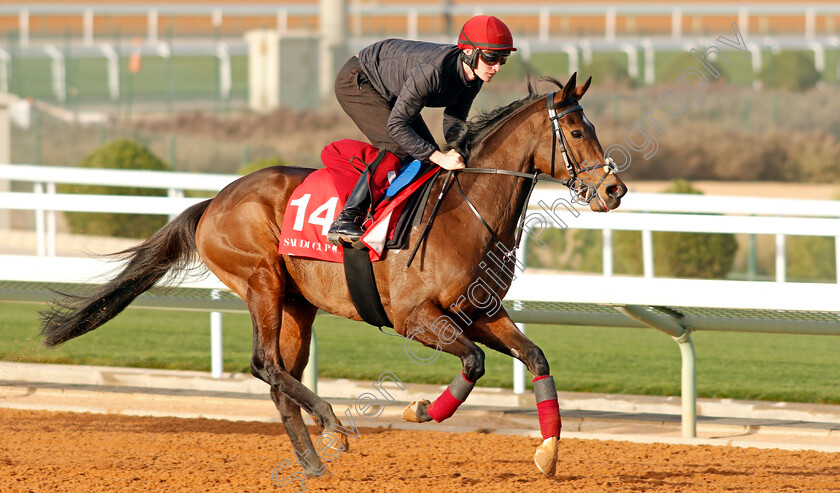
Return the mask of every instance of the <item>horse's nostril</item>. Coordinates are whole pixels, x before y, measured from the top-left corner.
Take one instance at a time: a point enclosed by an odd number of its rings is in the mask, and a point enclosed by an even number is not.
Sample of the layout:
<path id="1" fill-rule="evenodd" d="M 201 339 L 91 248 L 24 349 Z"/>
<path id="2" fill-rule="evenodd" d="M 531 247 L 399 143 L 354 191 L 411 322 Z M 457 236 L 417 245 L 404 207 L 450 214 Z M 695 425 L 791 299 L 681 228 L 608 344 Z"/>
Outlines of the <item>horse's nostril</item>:
<path id="1" fill-rule="evenodd" d="M 615 197 L 621 195 L 621 187 L 620 187 L 616 185 L 612 185 L 608 187 L 607 188 L 607 194 L 612 197 Z"/>

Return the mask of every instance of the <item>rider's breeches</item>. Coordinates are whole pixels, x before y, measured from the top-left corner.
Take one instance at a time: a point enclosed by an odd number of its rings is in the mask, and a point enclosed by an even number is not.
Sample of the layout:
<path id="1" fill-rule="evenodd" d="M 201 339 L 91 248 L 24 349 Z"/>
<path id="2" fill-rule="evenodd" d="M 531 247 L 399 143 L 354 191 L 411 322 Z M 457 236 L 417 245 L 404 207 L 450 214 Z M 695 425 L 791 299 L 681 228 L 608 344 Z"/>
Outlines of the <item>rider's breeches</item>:
<path id="1" fill-rule="evenodd" d="M 400 161 L 405 162 L 408 156 L 389 135 L 386 126 L 393 106 L 375 90 L 368 80 L 361 67 L 358 58 L 353 55 L 338 73 L 335 83 L 335 91 L 339 104 L 374 146 L 380 149 L 387 149 L 399 157 Z M 436 142 L 422 118 L 418 116 L 412 124 L 412 128 L 420 137 L 429 142 Z"/>

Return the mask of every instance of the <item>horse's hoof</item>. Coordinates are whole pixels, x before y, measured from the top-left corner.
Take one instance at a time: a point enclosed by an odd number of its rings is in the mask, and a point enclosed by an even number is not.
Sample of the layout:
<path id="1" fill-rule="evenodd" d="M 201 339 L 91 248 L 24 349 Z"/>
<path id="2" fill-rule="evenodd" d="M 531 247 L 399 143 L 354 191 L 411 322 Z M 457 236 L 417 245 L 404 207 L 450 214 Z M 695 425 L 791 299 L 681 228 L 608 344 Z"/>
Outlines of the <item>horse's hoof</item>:
<path id="1" fill-rule="evenodd" d="M 339 437 L 338 446 L 339 448 L 343 449 L 344 452 L 349 452 L 350 450 L 349 440 L 348 436 L 342 433 L 338 433 Z"/>
<path id="2" fill-rule="evenodd" d="M 430 405 L 430 401 L 424 399 L 420 401 L 412 401 L 404 411 L 402 415 L 403 420 L 408 422 L 419 423 L 431 421 L 427 416 L 425 409 Z"/>
<path id="3" fill-rule="evenodd" d="M 338 452 L 339 454 L 350 450 L 348 435 L 338 432 L 331 428 L 330 430 L 322 430 L 319 434 L 320 437 L 319 442 L 324 439 L 323 445 L 325 449 Z M 334 438 L 323 437 L 327 434 Z"/>
<path id="4" fill-rule="evenodd" d="M 317 474 L 313 473 L 304 466 L 304 471 L 307 478 L 316 480 L 320 481 L 325 480 L 329 480 L 335 476 L 326 468 L 321 474 Z"/>
<path id="5" fill-rule="evenodd" d="M 555 475 L 558 456 L 558 437 L 550 437 L 543 442 L 537 449 L 534 456 L 535 463 L 539 470 L 547 477 L 551 477 Z"/>

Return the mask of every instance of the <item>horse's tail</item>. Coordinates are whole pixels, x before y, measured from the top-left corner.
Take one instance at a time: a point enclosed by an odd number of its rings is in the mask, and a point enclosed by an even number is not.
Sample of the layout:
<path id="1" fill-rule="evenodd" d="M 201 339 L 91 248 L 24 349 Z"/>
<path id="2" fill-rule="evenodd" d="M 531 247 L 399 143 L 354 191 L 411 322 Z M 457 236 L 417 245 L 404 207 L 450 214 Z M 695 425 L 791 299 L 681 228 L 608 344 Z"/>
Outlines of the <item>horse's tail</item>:
<path id="1" fill-rule="evenodd" d="M 52 302 L 48 311 L 42 313 L 42 332 L 46 346 L 55 346 L 95 329 L 112 319 L 130 304 L 137 296 L 151 288 L 172 270 L 171 280 L 186 272 L 193 261 L 199 260 L 195 237 L 199 220 L 212 200 L 207 200 L 189 207 L 181 214 L 139 245 L 114 254 L 127 260 L 127 264 L 117 276 L 87 295 L 64 295 L 64 300 Z"/>

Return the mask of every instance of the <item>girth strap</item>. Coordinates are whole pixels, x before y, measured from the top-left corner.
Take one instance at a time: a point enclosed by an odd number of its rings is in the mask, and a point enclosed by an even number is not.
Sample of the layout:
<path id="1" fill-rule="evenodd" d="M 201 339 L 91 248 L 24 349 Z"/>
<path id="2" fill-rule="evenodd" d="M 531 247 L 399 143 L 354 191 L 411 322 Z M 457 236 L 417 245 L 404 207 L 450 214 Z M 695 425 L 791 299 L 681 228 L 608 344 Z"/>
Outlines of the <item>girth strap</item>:
<path id="1" fill-rule="evenodd" d="M 374 274 L 368 251 L 355 249 L 349 246 L 343 246 L 345 274 L 352 301 L 358 312 L 365 322 L 377 327 L 387 326 L 393 328 L 393 324 L 389 319 L 381 302 L 381 298 L 376 285 Z"/>

